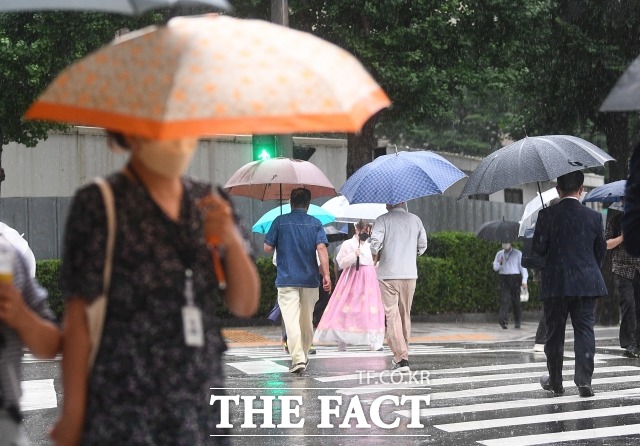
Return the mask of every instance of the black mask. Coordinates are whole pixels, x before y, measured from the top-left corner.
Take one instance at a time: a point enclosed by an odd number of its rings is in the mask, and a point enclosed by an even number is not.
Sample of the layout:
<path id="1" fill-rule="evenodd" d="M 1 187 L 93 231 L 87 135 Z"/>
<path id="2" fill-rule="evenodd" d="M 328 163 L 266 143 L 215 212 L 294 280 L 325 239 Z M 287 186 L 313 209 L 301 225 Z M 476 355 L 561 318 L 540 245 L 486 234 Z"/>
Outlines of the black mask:
<path id="1" fill-rule="evenodd" d="M 360 241 L 365 241 L 369 238 L 369 234 L 367 233 L 360 233 L 359 236 Z"/>

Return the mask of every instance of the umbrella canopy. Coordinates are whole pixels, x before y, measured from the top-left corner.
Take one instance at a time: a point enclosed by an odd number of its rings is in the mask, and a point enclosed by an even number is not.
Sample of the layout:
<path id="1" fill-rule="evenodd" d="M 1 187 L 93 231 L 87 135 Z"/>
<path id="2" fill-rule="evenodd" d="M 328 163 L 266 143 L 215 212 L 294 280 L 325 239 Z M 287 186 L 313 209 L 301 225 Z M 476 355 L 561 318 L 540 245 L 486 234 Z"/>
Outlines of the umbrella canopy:
<path id="1" fill-rule="evenodd" d="M 277 199 L 282 200 L 289 199 L 292 189 L 303 188 L 309 189 L 313 198 L 337 195 L 335 188 L 319 168 L 310 162 L 286 158 L 272 158 L 248 163 L 235 172 L 223 187 L 231 195 L 243 196 L 258 199 L 263 201 Z"/>
<path id="2" fill-rule="evenodd" d="M 478 238 L 490 241 L 503 242 L 503 243 L 512 242 L 516 240 L 518 236 L 519 223 L 514 221 L 507 221 L 503 219 L 501 220 L 497 220 L 484 223 L 478 230 L 476 234 Z"/>
<path id="3" fill-rule="evenodd" d="M 125 35 L 67 68 L 50 85 L 26 113 L 27 118 L 102 127 L 115 131 L 159 140 L 227 133 L 261 134 L 334 131 L 357 132 L 371 115 L 390 104 L 389 99 L 357 60 L 346 51 L 313 35 L 263 21 L 209 15 L 197 17 L 177 17 L 160 27 L 150 27 Z"/>
<path id="4" fill-rule="evenodd" d="M 50 10 L 71 10 L 96 11 L 127 14 L 141 14 L 151 9 L 171 6 L 177 3 L 197 3 L 210 6 L 227 11 L 232 9 L 230 5 L 226 0 L 190 0 L 186 2 L 179 0 L 67 0 L 3 0 L 0 4 L 0 11 L 27 11 Z"/>
<path id="5" fill-rule="evenodd" d="M 583 202 L 617 202 L 625 196 L 626 179 L 613 182 L 595 188 L 586 194 L 587 195 L 583 198 Z"/>
<path id="6" fill-rule="evenodd" d="M 286 205 L 280 206 L 273 209 L 264 214 L 252 227 L 252 232 L 266 234 L 269 230 L 275 218 L 281 215 L 291 213 L 291 206 L 287 203 Z M 310 204 L 307 213 L 317 218 L 324 225 L 331 223 L 335 220 L 335 216 L 319 206 Z"/>
<path id="7" fill-rule="evenodd" d="M 555 187 L 546 191 L 541 194 L 537 194 L 534 198 L 527 203 L 519 224 L 518 235 L 521 236 L 525 236 L 525 231 L 532 228 L 537 220 L 539 210 L 543 207 L 543 202 L 545 207 L 549 206 L 550 202 L 554 199 L 559 197 L 557 190 Z"/>
<path id="8" fill-rule="evenodd" d="M 373 222 L 379 216 L 387 212 L 386 206 L 384 204 L 376 203 L 362 203 L 350 204 L 345 196 L 339 196 L 331 199 L 324 203 L 321 207 L 334 215 L 337 222 L 341 222 L 354 223 L 363 220 L 369 222 Z"/>
<path id="9" fill-rule="evenodd" d="M 378 203 L 395 204 L 424 196 L 443 193 L 446 189 L 466 175 L 446 159 L 430 151 L 403 151 L 398 153 L 381 156 L 357 170 L 343 185 L 340 191 L 351 204 L 360 203 Z"/>
<path id="10" fill-rule="evenodd" d="M 612 157 L 593 144 L 580 138 L 567 135 L 552 135 L 549 136 L 528 137 L 508 145 L 494 152 L 485 158 L 474 170 L 470 176 L 459 198 L 477 194 L 490 194 L 509 187 L 526 183 L 552 180 L 560 176 L 574 171 L 592 167 L 603 166 L 606 161 L 615 161 Z"/>
<path id="11" fill-rule="evenodd" d="M 640 109 L 640 56 L 638 56 L 622 75 L 618 80 L 603 102 L 599 110 L 602 112 L 614 112 L 631 111 Z"/>
<path id="12" fill-rule="evenodd" d="M 30 276 L 35 278 L 36 266 L 36 262 L 35 257 L 27 242 L 18 231 L 2 222 L 0 222 L 0 240 L 9 244 L 19 252 L 23 256 L 26 261 Z"/>

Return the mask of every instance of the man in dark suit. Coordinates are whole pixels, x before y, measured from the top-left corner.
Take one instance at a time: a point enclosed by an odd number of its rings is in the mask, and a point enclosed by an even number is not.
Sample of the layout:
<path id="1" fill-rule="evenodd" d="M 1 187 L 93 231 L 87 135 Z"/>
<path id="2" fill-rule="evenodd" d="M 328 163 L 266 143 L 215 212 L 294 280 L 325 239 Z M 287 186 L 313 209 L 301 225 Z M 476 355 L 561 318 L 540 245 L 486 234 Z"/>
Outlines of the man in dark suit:
<path id="1" fill-rule="evenodd" d="M 625 249 L 631 256 L 640 257 L 640 141 L 634 147 L 630 162 L 630 174 L 626 184 L 624 216 L 622 218 L 622 231 L 624 235 Z"/>
<path id="2" fill-rule="evenodd" d="M 543 302 L 545 323 L 547 328 L 545 350 L 549 375 L 541 377 L 541 387 L 560 395 L 564 394 L 562 375 L 566 321 L 570 313 L 574 332 L 575 370 L 574 381 L 578 388 L 580 396 L 587 397 L 593 396 L 591 381 L 594 368 L 595 340 L 594 330 L 596 298 L 608 294 L 600 269 L 606 250 L 602 218 L 599 213 L 581 204 L 580 197 L 583 190 L 584 173 L 576 171 L 557 178 L 557 188 L 561 201 L 555 205 L 539 212 L 532 243 L 534 252 L 547 259 L 541 271 L 540 297 Z"/>

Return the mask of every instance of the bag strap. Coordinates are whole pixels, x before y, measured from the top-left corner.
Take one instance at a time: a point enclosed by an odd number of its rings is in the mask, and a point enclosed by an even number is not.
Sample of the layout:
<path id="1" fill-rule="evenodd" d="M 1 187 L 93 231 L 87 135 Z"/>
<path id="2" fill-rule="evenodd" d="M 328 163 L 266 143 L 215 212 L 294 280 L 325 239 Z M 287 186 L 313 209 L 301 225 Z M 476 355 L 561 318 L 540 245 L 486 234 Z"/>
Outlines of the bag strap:
<path id="1" fill-rule="evenodd" d="M 105 263 L 103 271 L 103 293 L 106 298 L 108 295 L 111 279 L 113 263 L 113 256 L 115 241 L 116 224 L 115 201 L 112 189 L 108 182 L 103 177 L 97 177 L 93 181 L 99 186 L 105 207 L 107 222 L 107 240 L 105 258 Z"/>

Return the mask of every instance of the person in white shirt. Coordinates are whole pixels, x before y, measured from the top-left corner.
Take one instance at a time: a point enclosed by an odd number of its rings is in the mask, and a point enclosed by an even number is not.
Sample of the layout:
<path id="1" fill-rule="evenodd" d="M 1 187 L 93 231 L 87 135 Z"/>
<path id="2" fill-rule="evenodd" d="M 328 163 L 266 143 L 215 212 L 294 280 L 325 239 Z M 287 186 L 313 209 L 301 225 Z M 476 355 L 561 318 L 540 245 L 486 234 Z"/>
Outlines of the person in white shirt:
<path id="1" fill-rule="evenodd" d="M 500 309 L 499 324 L 503 329 L 507 329 L 508 315 L 510 302 L 513 308 L 515 328 L 520 330 L 521 324 L 521 318 L 520 297 L 521 287 L 527 288 L 528 273 L 526 268 L 521 266 L 522 252 L 512 247 L 511 243 L 502 243 L 502 250 L 498 251 L 493 262 L 493 270 L 499 273 L 500 305 Z"/>

